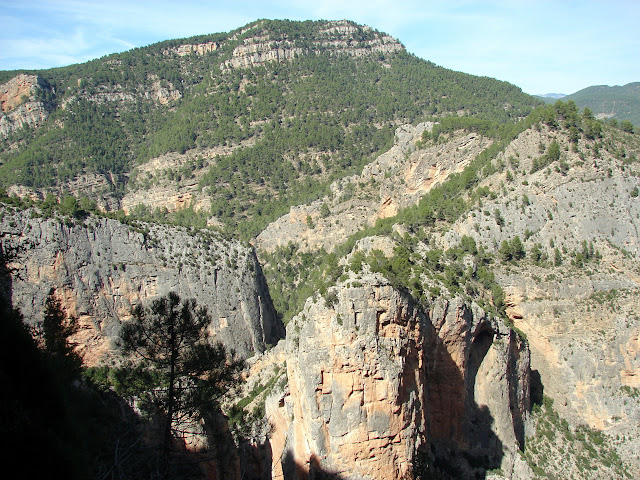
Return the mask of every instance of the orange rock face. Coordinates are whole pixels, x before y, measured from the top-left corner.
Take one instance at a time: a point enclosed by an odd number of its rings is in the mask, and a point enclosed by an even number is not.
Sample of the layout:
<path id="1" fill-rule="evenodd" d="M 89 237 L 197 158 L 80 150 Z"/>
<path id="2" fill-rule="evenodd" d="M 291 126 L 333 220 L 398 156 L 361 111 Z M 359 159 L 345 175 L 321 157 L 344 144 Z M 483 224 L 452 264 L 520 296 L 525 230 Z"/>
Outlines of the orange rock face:
<path id="1" fill-rule="evenodd" d="M 6 136 L 11 132 L 22 127 L 23 125 L 38 126 L 48 117 L 48 112 L 44 103 L 36 98 L 35 93 L 42 89 L 52 89 L 40 77 L 33 75 L 20 74 L 0 86 L 0 135 Z"/>
<path id="2" fill-rule="evenodd" d="M 311 478 L 321 472 L 365 479 L 413 478 L 417 452 L 433 459 L 431 451 L 448 450 L 464 451 L 473 457 L 487 459 L 492 468 L 512 467 L 523 432 L 523 418 L 528 407 L 528 350 L 502 325 L 491 319 L 476 305 L 469 305 L 458 299 L 437 301 L 431 310 L 425 311 L 381 278 L 371 275 L 365 280 L 339 286 L 324 299 L 309 300 L 304 309 L 287 327 L 286 354 L 288 389 L 267 401 L 267 415 L 272 425 L 272 478 Z"/>
<path id="3" fill-rule="evenodd" d="M 4 112 L 8 112 L 12 110 L 23 103 L 25 97 L 30 97 L 38 83 L 37 77 L 33 75 L 19 74 L 8 82 L 0 86 L 0 109 Z"/>
<path id="4" fill-rule="evenodd" d="M 281 457 L 282 462 L 274 462 L 273 469 L 274 478 L 294 468 L 300 479 L 316 470 L 360 475 L 364 478 L 402 478 L 409 474 L 415 449 L 423 444 L 426 423 L 423 355 L 425 318 L 388 284 L 340 289 L 338 304 L 331 308 L 322 302 L 308 304 L 303 314 L 295 319 L 287 345 L 289 393 L 278 406 L 273 404 L 271 410 L 276 426 L 273 438 L 281 440 L 274 446 L 274 459 Z"/>

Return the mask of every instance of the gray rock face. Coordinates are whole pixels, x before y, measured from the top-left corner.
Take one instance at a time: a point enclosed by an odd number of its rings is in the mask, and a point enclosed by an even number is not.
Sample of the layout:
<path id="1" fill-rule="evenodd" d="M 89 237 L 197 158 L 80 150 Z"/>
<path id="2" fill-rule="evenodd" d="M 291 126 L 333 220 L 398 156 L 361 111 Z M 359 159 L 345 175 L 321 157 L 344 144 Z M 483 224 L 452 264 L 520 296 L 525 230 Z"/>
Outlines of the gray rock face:
<path id="1" fill-rule="evenodd" d="M 518 450 L 523 448 L 526 422 L 530 408 L 530 355 L 527 343 L 500 320 L 489 316 L 476 303 L 468 303 L 457 297 L 450 299 L 439 297 L 429 311 L 432 332 L 427 347 L 430 373 L 428 377 L 430 434 L 437 456 L 455 465 L 456 470 L 463 473 L 463 477 L 472 478 L 473 472 L 469 465 L 460 461 L 461 455 L 450 456 L 452 452 L 465 452 L 462 458 L 471 458 L 489 468 L 500 468 L 509 475 L 517 462 Z"/>
<path id="2" fill-rule="evenodd" d="M 429 378 L 430 432 L 443 453 L 451 446 L 479 455 L 497 456 L 491 451 L 482 452 L 483 445 L 502 446 L 502 471 L 512 478 L 533 478 L 533 473 L 521 457 L 514 454 L 523 441 L 523 416 L 507 406 L 520 401 L 513 393 L 528 388 L 518 382 L 518 368 L 509 358 L 531 357 L 531 367 L 536 370 L 537 393 L 554 399 L 557 411 L 573 430 L 583 423 L 604 433 L 632 475 L 639 476 L 640 355 L 639 290 L 640 215 L 637 135 L 618 138 L 620 132 L 608 130 L 600 141 L 579 138 L 577 145 L 570 142 L 565 130 L 551 130 L 544 125 L 525 131 L 494 160 L 495 172 L 487 175 L 479 185 L 492 190 L 450 227 L 430 230 L 431 246 L 445 250 L 458 245 L 463 235 L 468 235 L 494 255 L 495 278 L 506 294 L 507 313 L 517 328 L 528 336 L 527 354 L 517 338 L 498 335 L 494 326 L 491 347 L 485 353 L 480 368 L 471 360 L 487 339 L 480 317 L 468 306 L 462 308 L 453 300 L 434 306 L 428 317 L 440 339 L 426 348 L 432 352 L 447 352 L 433 371 L 445 376 Z M 431 183 L 463 168 L 474 149 L 486 146 L 477 134 L 455 135 L 444 144 L 420 146 L 416 142 L 423 126 L 398 128 L 396 146 L 363 169 L 363 174 L 333 183 L 334 197 L 292 209 L 290 214 L 275 221 L 258 239 L 259 247 L 268 250 L 294 241 L 301 250 L 335 245 L 372 219 L 397 211 L 386 206 L 407 206 L 419 198 Z M 498 249 L 503 241 L 512 241 L 516 235 L 522 240 L 527 257 L 518 262 L 502 263 Z M 561 146 L 561 160 L 542 168 L 533 168 L 553 140 Z M 394 244 L 377 237 L 359 241 L 359 248 L 366 253 L 376 247 L 392 257 Z M 338 197 L 350 185 L 357 185 L 347 203 Z M 578 256 L 588 244 L 591 258 L 583 264 Z M 579 473 L 578 456 L 569 455 L 567 461 Z M 320 208 L 324 201 L 331 213 L 323 218 Z M 542 260 L 535 261 L 534 250 L 538 247 Z M 487 429 L 487 418 L 493 419 L 494 426 Z M 528 440 L 534 434 L 527 423 Z M 311 217 L 314 227 L 307 225 L 306 218 Z M 473 420 L 462 414 L 471 411 Z"/>
<path id="3" fill-rule="evenodd" d="M 635 476 L 640 472 L 640 370 L 640 323 L 637 312 L 640 307 L 638 258 L 640 254 L 640 203 L 636 194 L 640 184 L 638 172 L 628 166 L 630 158 L 638 155 L 637 139 L 628 136 L 624 158 L 613 149 L 598 151 L 596 141 L 581 139 L 573 146 L 565 133 L 543 128 L 526 130 L 509 145 L 499 160 L 511 169 L 511 180 L 505 171 L 487 178 L 483 183 L 497 193 L 496 198 L 486 198 L 438 238 L 438 245 L 445 248 L 457 244 L 462 235 L 469 235 L 490 251 L 496 252 L 503 241 L 511 241 L 517 234 L 523 243 L 528 256 L 516 265 L 496 263 L 496 278 L 504 289 L 508 306 L 507 312 L 517 328 L 525 332 L 529 340 L 533 368 L 539 372 L 546 396 L 554 399 L 558 412 L 573 425 L 585 424 L 622 441 L 615 445 L 618 455 L 630 465 Z M 561 165 L 554 164 L 531 173 L 533 162 L 554 139 L 561 146 Z M 577 260 L 577 252 L 583 252 L 586 244 L 597 254 L 583 264 Z M 547 259 L 536 266 L 531 256 L 536 244 Z M 606 144 L 616 144 L 611 131 L 602 141 Z M 495 211 L 505 221 L 500 226 Z"/>
<path id="4" fill-rule="evenodd" d="M 195 298 L 199 305 L 206 306 L 212 319 L 209 329 L 213 336 L 244 356 L 263 351 L 268 344 L 275 344 L 284 334 L 283 325 L 276 317 L 262 273 L 252 248 L 226 240 L 211 232 L 142 224 L 132 228 L 112 219 L 89 217 L 83 222 L 59 218 L 31 218 L 31 210 L 18 212 L 3 206 L 0 224 L 5 247 L 11 245 L 18 248 L 18 256 L 12 266 L 15 270 L 10 287 L 12 302 L 32 323 L 41 320 L 44 302 L 51 288 L 55 289 L 65 311 L 79 319 L 82 329 L 76 341 L 80 344 L 86 361 L 93 363 L 106 360 L 111 354 L 110 341 L 118 336 L 121 322 L 129 318 L 132 307 L 172 291 L 184 298 Z"/>
<path id="5" fill-rule="evenodd" d="M 281 217 L 269 225 L 255 240 L 259 250 L 271 251 L 278 247 L 287 245 L 292 242 L 298 245 L 300 250 L 312 251 L 322 248 L 329 251 L 362 228 L 373 226 L 378 219 L 395 215 L 404 208 L 417 204 L 422 196 L 432 188 L 446 180 L 450 174 L 461 172 L 475 156 L 490 144 L 490 140 L 475 133 L 453 135 L 446 143 L 417 150 L 416 144 L 421 140 L 423 131 L 433 128 L 431 121 L 414 126 L 406 125 L 397 128 L 394 146 L 363 168 L 362 173 L 337 180 L 330 185 L 331 194 L 308 205 L 293 206 L 288 214 Z M 329 210 L 330 214 L 323 213 L 323 206 Z"/>
<path id="6" fill-rule="evenodd" d="M 317 470 L 339 473 L 343 478 L 356 479 L 403 478 L 412 474 L 417 451 L 450 462 L 463 456 L 450 456 L 451 452 L 464 451 L 466 457 L 489 463 L 486 467 L 512 471 L 524 436 L 524 425 L 529 409 L 529 353 L 526 344 L 499 320 L 490 318 L 476 304 L 468 304 L 461 299 L 440 299 L 427 311 L 422 310 L 413 300 L 396 290 L 380 275 L 366 275 L 331 288 L 326 298 L 309 299 L 303 311 L 287 325 L 286 354 L 288 389 L 267 400 L 267 414 L 274 427 L 272 447 L 274 458 L 284 459 L 273 464 L 273 477 L 295 470 L 298 479 Z M 472 478 L 474 471 L 470 464 L 461 463 L 455 467 Z"/>
<path id="7" fill-rule="evenodd" d="M 357 57 L 372 56 L 378 54 L 389 53 L 404 50 L 403 46 L 395 39 L 387 35 L 375 34 L 369 26 L 362 27 L 363 32 L 372 32 L 372 38 L 365 41 L 355 41 L 353 37 L 361 29 L 346 20 L 328 22 L 323 30 L 316 32 L 314 40 L 305 48 L 299 47 L 294 40 L 287 39 L 283 40 L 272 38 L 268 31 L 258 30 L 261 26 L 260 21 L 248 29 L 256 28 L 255 35 L 245 38 L 242 44 L 235 47 L 230 58 L 220 64 L 220 70 L 256 67 L 269 62 L 283 62 L 290 61 L 302 55 L 315 55 L 323 51 L 328 51 L 336 55 L 347 55 Z M 199 53 L 197 49 L 192 48 L 188 51 Z M 185 45 L 187 49 L 191 46 Z"/>

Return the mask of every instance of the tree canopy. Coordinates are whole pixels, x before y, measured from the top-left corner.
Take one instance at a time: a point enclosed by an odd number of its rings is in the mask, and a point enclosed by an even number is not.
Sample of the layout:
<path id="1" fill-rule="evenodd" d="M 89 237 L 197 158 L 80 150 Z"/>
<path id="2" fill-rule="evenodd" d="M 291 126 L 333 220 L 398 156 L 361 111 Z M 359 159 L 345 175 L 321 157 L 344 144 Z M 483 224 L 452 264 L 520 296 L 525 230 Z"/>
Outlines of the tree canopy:
<path id="1" fill-rule="evenodd" d="M 147 307 L 138 306 L 134 309 L 132 321 L 124 325 L 121 338 L 124 353 L 134 358 L 135 362 L 131 374 L 138 377 L 136 396 L 145 412 L 157 422 L 161 456 L 159 462 L 161 475 L 166 476 L 171 466 L 172 455 L 181 451 L 179 440 L 190 434 L 197 434 L 197 423 L 208 420 L 210 414 L 220 411 L 220 403 L 223 396 L 239 385 L 244 362 L 237 358 L 220 343 L 213 344 L 208 341 L 207 327 L 211 321 L 206 308 L 197 305 L 194 299 L 181 300 L 178 294 L 172 292 L 154 301 Z"/>

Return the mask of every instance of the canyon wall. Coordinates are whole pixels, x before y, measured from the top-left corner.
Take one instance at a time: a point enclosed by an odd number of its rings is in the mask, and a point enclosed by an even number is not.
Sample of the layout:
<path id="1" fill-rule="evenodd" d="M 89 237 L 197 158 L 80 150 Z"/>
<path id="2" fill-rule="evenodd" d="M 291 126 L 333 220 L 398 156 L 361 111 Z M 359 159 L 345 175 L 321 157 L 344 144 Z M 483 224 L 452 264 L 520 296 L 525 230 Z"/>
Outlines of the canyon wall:
<path id="1" fill-rule="evenodd" d="M 491 318 L 479 307 L 457 298 L 439 299 L 428 309 L 423 309 L 409 297 L 395 289 L 381 276 L 367 274 L 330 289 L 326 296 L 308 300 L 302 312 L 287 325 L 286 356 L 288 386 L 273 393 L 266 402 L 268 419 L 273 423 L 272 448 L 272 478 L 311 478 L 320 472 L 335 474 L 336 478 L 355 479 L 409 478 L 421 473 L 420 469 L 443 473 L 443 464 L 462 475 L 473 475 L 495 467 L 511 473 L 520 462 L 518 452 L 524 440 L 524 425 L 529 409 L 529 353 L 526 344 L 499 320 Z"/>
<path id="2" fill-rule="evenodd" d="M 198 304 L 206 306 L 212 318 L 209 328 L 212 335 L 245 357 L 264 350 L 268 344 L 275 344 L 285 334 L 282 324 L 276 317 L 260 267 L 252 248 L 235 241 L 229 241 L 212 232 L 145 224 L 129 226 L 112 219 L 91 216 L 82 220 L 65 217 L 39 218 L 35 210 L 14 211 L 11 207 L 3 207 L 0 224 L 4 249 L 17 249 L 17 256 L 10 266 L 13 271 L 8 289 L 13 305 L 19 308 L 30 322 L 36 323 L 41 320 L 45 299 L 53 287 L 67 314 L 78 318 L 82 328 L 75 339 L 88 365 L 103 362 L 110 358 L 112 351 L 111 341 L 118 336 L 121 322 L 130 317 L 132 307 L 172 291 L 184 298 L 195 298 Z"/>

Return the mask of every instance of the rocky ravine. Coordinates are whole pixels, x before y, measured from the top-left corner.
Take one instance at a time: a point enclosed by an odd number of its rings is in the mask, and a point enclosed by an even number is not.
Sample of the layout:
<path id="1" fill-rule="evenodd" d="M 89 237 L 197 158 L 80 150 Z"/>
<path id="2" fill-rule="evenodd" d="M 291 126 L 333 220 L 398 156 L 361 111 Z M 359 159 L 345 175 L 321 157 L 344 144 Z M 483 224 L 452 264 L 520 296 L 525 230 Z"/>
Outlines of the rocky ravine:
<path id="1" fill-rule="evenodd" d="M 303 311 L 288 324 L 286 341 L 269 355 L 281 355 L 285 351 L 288 386 L 274 392 L 266 401 L 267 415 L 271 423 L 272 478 L 306 478 L 320 472 L 330 472 L 346 479 L 384 479 L 409 477 L 419 462 L 447 468 L 464 476 L 500 467 L 514 478 L 527 469 L 517 453 L 524 438 L 524 425 L 529 407 L 529 353 L 526 344 L 498 320 L 490 318 L 477 306 L 458 299 L 439 298 L 428 311 L 424 311 L 410 298 L 396 290 L 380 275 L 365 274 L 330 289 L 326 298 L 309 299 Z M 461 459 L 459 452 L 485 466 L 478 468 Z"/>
<path id="2" fill-rule="evenodd" d="M 291 207 L 290 213 L 270 224 L 256 239 L 256 246 L 261 250 L 271 251 L 280 246 L 284 246 L 291 242 L 298 244 L 298 248 L 303 251 L 312 251 L 322 248 L 328 251 L 361 229 L 373 225 L 377 219 L 393 216 L 406 207 L 417 204 L 421 197 L 434 186 L 446 180 L 449 175 L 460 172 L 483 150 L 491 144 L 491 140 L 476 133 L 459 133 L 445 143 L 417 149 L 416 144 L 421 138 L 423 131 L 432 129 L 433 123 L 421 123 L 415 126 L 404 125 L 396 129 L 395 141 L 392 148 L 364 167 L 362 173 L 341 179 L 331 185 L 331 195 L 310 204 Z M 323 204 L 327 210 L 323 214 Z"/>
<path id="3" fill-rule="evenodd" d="M 573 145 L 564 132 L 541 125 L 523 132 L 493 161 L 497 171 L 480 183 L 496 194 L 481 201 L 451 227 L 433 229 L 430 248 L 447 249 L 458 245 L 462 236 L 467 234 L 495 256 L 496 279 L 506 292 L 509 318 L 527 335 L 531 349 L 531 365 L 540 375 L 545 395 L 555 400 L 555 408 L 574 428 L 582 423 L 616 438 L 615 449 L 636 476 L 640 471 L 640 372 L 640 324 L 638 320 L 640 277 L 640 224 L 639 179 L 635 160 L 640 152 L 635 136 L 613 140 L 618 131 L 609 131 L 599 140 L 581 138 Z M 370 225 L 382 215 L 384 204 L 402 206 L 413 203 L 428 189 L 436 170 L 441 181 L 468 163 L 466 155 L 475 155 L 482 145 L 475 134 L 456 135 L 446 143 L 417 148 L 415 143 L 423 126 L 399 128 L 394 148 L 364 169 L 362 175 L 346 179 L 342 184 L 358 186 L 343 191 L 337 181 L 331 189 L 338 194 L 314 203 L 292 208 L 290 214 L 275 221 L 258 238 L 259 249 L 270 250 L 290 242 L 303 251 L 323 247 L 330 251 L 334 239 L 345 239 L 364 225 Z M 521 239 L 528 256 L 517 264 L 501 262 L 498 250 L 503 241 L 512 241 L 516 235 Z M 533 166 L 554 139 L 561 147 L 561 160 L 534 172 Z M 583 265 L 576 263 L 576 254 L 583 251 L 584 242 L 592 245 L 592 257 Z M 543 256 L 536 265 L 531 252 L 538 246 Z M 322 217 L 322 202 L 330 206 L 330 215 Z M 420 185 L 424 188 L 412 195 L 411 185 Z M 560 264 L 555 264 L 555 248 L 559 253 Z M 353 191 L 350 197 L 339 193 Z M 391 193 L 385 203 L 385 190 Z"/>
<path id="4" fill-rule="evenodd" d="M 3 207 L 0 223 L 4 247 L 18 247 L 18 256 L 10 266 L 15 269 L 9 286 L 13 305 L 19 308 L 29 321 L 36 322 L 41 319 L 46 296 L 53 287 L 67 314 L 77 317 L 82 327 L 75 340 L 80 346 L 85 362 L 90 365 L 110 361 L 112 347 L 111 340 L 118 336 L 121 322 L 130 316 L 132 307 L 173 290 L 184 298 L 195 298 L 198 303 L 207 307 L 212 320 L 209 328 L 213 336 L 246 357 L 276 343 L 285 334 L 282 324 L 276 317 L 262 273 L 253 249 L 234 241 L 227 241 L 210 232 L 197 232 L 184 229 L 142 224 L 135 228 L 107 218 L 89 217 L 83 223 L 66 218 L 43 219 L 31 214 L 32 210 L 14 211 L 9 207 Z"/>

